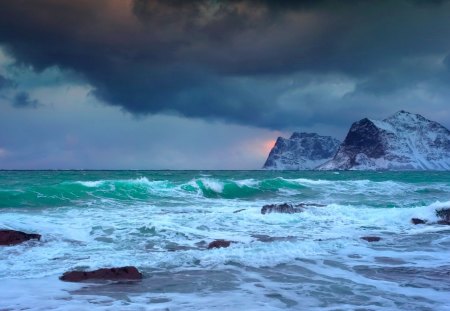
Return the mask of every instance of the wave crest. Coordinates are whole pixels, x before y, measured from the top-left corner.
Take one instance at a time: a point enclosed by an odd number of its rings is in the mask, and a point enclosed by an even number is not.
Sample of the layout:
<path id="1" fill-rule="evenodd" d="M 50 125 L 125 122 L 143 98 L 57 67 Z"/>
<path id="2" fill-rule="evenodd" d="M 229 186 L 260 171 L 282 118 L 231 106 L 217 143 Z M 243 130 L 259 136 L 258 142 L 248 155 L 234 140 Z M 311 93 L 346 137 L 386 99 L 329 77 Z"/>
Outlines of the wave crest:
<path id="1" fill-rule="evenodd" d="M 394 207 L 396 201 L 403 200 L 405 205 L 412 206 L 416 203 L 412 198 L 418 195 L 430 197 L 426 200 L 430 203 L 430 199 L 436 199 L 436 195 L 450 191 L 450 185 L 439 183 L 423 185 L 393 181 L 349 180 L 330 180 L 299 178 L 289 178 L 277 177 L 256 179 L 250 178 L 235 179 L 199 175 L 189 179 L 162 179 L 152 180 L 145 176 L 131 179 L 109 179 L 66 181 L 54 184 L 35 185 L 31 184 L 24 185 L 19 188 L 4 189 L 0 190 L 0 207 L 63 206 L 79 202 L 102 199 L 107 199 L 128 201 L 133 200 L 147 201 L 165 198 L 176 200 L 184 199 L 188 201 L 191 199 L 201 197 L 213 199 L 252 199 L 269 200 L 275 198 L 283 200 L 309 200 L 313 198 L 321 200 L 340 202 L 349 202 L 354 205 L 355 200 L 366 202 L 364 204 L 377 206 L 377 202 L 386 202 Z M 387 198 L 395 196 L 395 200 Z"/>

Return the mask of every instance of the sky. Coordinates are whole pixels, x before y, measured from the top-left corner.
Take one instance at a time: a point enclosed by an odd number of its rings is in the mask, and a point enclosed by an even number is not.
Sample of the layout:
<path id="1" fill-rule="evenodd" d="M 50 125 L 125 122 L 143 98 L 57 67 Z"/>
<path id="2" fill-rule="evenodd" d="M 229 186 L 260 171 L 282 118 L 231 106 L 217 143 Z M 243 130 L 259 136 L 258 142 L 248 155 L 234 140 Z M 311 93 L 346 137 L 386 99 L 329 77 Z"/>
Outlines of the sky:
<path id="1" fill-rule="evenodd" d="M 351 124 L 365 117 L 382 120 L 401 109 L 420 114 L 450 129 L 450 1 L 440 0 L 285 0 L 95 0 L 5 0 L 0 2 L 0 169 L 260 169 L 278 135 L 288 137 L 293 131 L 314 132 L 343 140 Z"/>

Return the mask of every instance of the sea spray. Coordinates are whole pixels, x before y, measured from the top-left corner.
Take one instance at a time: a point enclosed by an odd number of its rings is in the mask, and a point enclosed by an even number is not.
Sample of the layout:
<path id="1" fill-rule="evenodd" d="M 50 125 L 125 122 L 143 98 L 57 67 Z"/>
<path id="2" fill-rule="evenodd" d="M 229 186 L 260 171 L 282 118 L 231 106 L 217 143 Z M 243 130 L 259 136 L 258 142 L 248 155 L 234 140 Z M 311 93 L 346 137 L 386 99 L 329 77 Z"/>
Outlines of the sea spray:
<path id="1" fill-rule="evenodd" d="M 450 207 L 450 173 L 346 172 L 287 172 L 245 171 L 231 172 L 162 171 L 78 172 L 0 172 L 0 227 L 42 234 L 42 239 L 39 243 L 19 245 L 0 249 L 0 281 L 9 289 L 0 293 L 0 308 L 13 309 L 32 308 L 39 300 L 30 294 L 23 295 L 17 284 L 45 289 L 38 302 L 44 308 L 57 308 L 62 298 L 67 307 L 105 309 L 112 306 L 127 305 L 130 310 L 142 308 L 182 308 L 196 299 L 198 310 L 213 306 L 203 298 L 218 299 L 225 293 L 229 300 L 238 299 L 244 291 L 247 297 L 263 302 L 272 309 L 294 309 L 301 304 L 309 309 L 319 308 L 325 303 L 346 309 L 361 307 L 376 310 L 445 309 L 450 288 L 447 277 L 450 246 L 447 226 L 437 224 L 436 210 Z M 145 276 L 140 285 L 85 285 L 84 289 L 69 289 L 59 283 L 58 277 L 67 270 L 123 266 L 135 265 Z M 275 203 L 318 203 L 325 206 L 306 206 L 303 212 L 294 214 L 261 214 L 262 205 Z M 208 243 L 218 238 L 233 241 L 228 248 L 207 250 Z M 362 236 L 378 236 L 381 240 L 372 243 L 362 240 Z M 426 219 L 427 224 L 413 225 L 411 218 Z M 13 298 L 15 294 L 24 297 L 20 301 Z"/>

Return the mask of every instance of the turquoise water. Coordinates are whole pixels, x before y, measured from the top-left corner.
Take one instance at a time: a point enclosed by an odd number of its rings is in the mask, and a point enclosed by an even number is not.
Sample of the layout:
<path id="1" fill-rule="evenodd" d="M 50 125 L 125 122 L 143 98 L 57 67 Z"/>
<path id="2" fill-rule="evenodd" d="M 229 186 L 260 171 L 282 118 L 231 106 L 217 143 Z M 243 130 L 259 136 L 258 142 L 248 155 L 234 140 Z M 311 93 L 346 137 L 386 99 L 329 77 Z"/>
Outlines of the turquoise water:
<path id="1" fill-rule="evenodd" d="M 43 234 L 42 242 L 0 248 L 0 309 L 65 310 L 69 309 L 130 310 L 232 310 L 238 308 L 256 310 L 450 310 L 449 300 L 450 248 L 449 227 L 432 223 L 437 220 L 435 211 L 450 206 L 450 172 L 284 172 L 262 171 L 0 171 L 0 227 Z M 136 283 L 80 285 L 60 282 L 57 278 L 67 270 L 118 266 L 135 265 L 144 273 L 144 281 Z M 299 214 L 260 214 L 261 207 L 266 204 L 285 203 L 321 203 L 325 207 L 311 207 Z M 215 239 L 227 239 L 237 242 L 227 249 L 206 250 L 206 244 Z M 427 219 L 431 224 L 414 226 L 409 220 L 413 217 Z M 369 243 L 359 238 L 367 235 L 381 236 L 382 240 L 376 243 Z"/>

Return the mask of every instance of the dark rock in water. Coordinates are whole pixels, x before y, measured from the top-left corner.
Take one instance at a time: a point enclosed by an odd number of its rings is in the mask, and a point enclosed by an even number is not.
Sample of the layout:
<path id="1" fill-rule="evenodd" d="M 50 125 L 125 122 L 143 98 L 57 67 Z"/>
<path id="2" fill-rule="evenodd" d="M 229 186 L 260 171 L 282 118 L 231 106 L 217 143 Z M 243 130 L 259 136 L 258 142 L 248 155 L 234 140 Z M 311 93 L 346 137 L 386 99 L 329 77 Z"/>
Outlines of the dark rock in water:
<path id="1" fill-rule="evenodd" d="M 230 246 L 231 245 L 231 241 L 223 240 L 216 240 L 208 244 L 208 249 L 219 248 L 226 248 Z"/>
<path id="2" fill-rule="evenodd" d="M 412 218 L 411 221 L 414 225 L 423 224 L 427 223 L 425 222 L 427 221 L 417 218 Z"/>
<path id="3" fill-rule="evenodd" d="M 381 240 L 381 238 L 380 237 L 372 236 L 364 236 L 366 237 L 361 237 L 361 239 L 366 240 L 368 242 L 377 242 Z"/>
<path id="4" fill-rule="evenodd" d="M 288 214 L 299 213 L 303 212 L 303 208 L 299 207 L 294 207 L 294 206 L 290 204 L 285 203 L 283 204 L 276 204 L 264 205 L 261 210 L 261 214 L 274 213 L 286 213 Z"/>
<path id="5" fill-rule="evenodd" d="M 442 220 L 441 220 L 437 222 L 437 224 L 442 225 L 450 225 L 450 221 Z"/>
<path id="6" fill-rule="evenodd" d="M 37 234 L 28 234 L 20 231 L 10 230 L 0 230 L 0 245 L 16 245 L 32 239 L 36 239 L 40 241 L 41 235 Z"/>
<path id="7" fill-rule="evenodd" d="M 70 271 L 63 274 L 60 278 L 62 281 L 73 282 L 80 282 L 90 280 L 106 280 L 110 281 L 123 280 L 138 280 L 142 279 L 142 275 L 136 267 L 130 266 L 125 267 L 115 268 L 105 268 L 92 271 Z"/>
<path id="8" fill-rule="evenodd" d="M 446 222 L 450 222 L 450 208 L 444 208 L 442 209 L 436 210 L 436 215 L 444 221 Z"/>
<path id="9" fill-rule="evenodd" d="M 196 249 L 196 248 L 188 246 L 178 244 L 173 242 L 168 242 L 165 247 L 168 250 L 166 251 L 172 252 L 181 251 L 192 250 Z"/>

